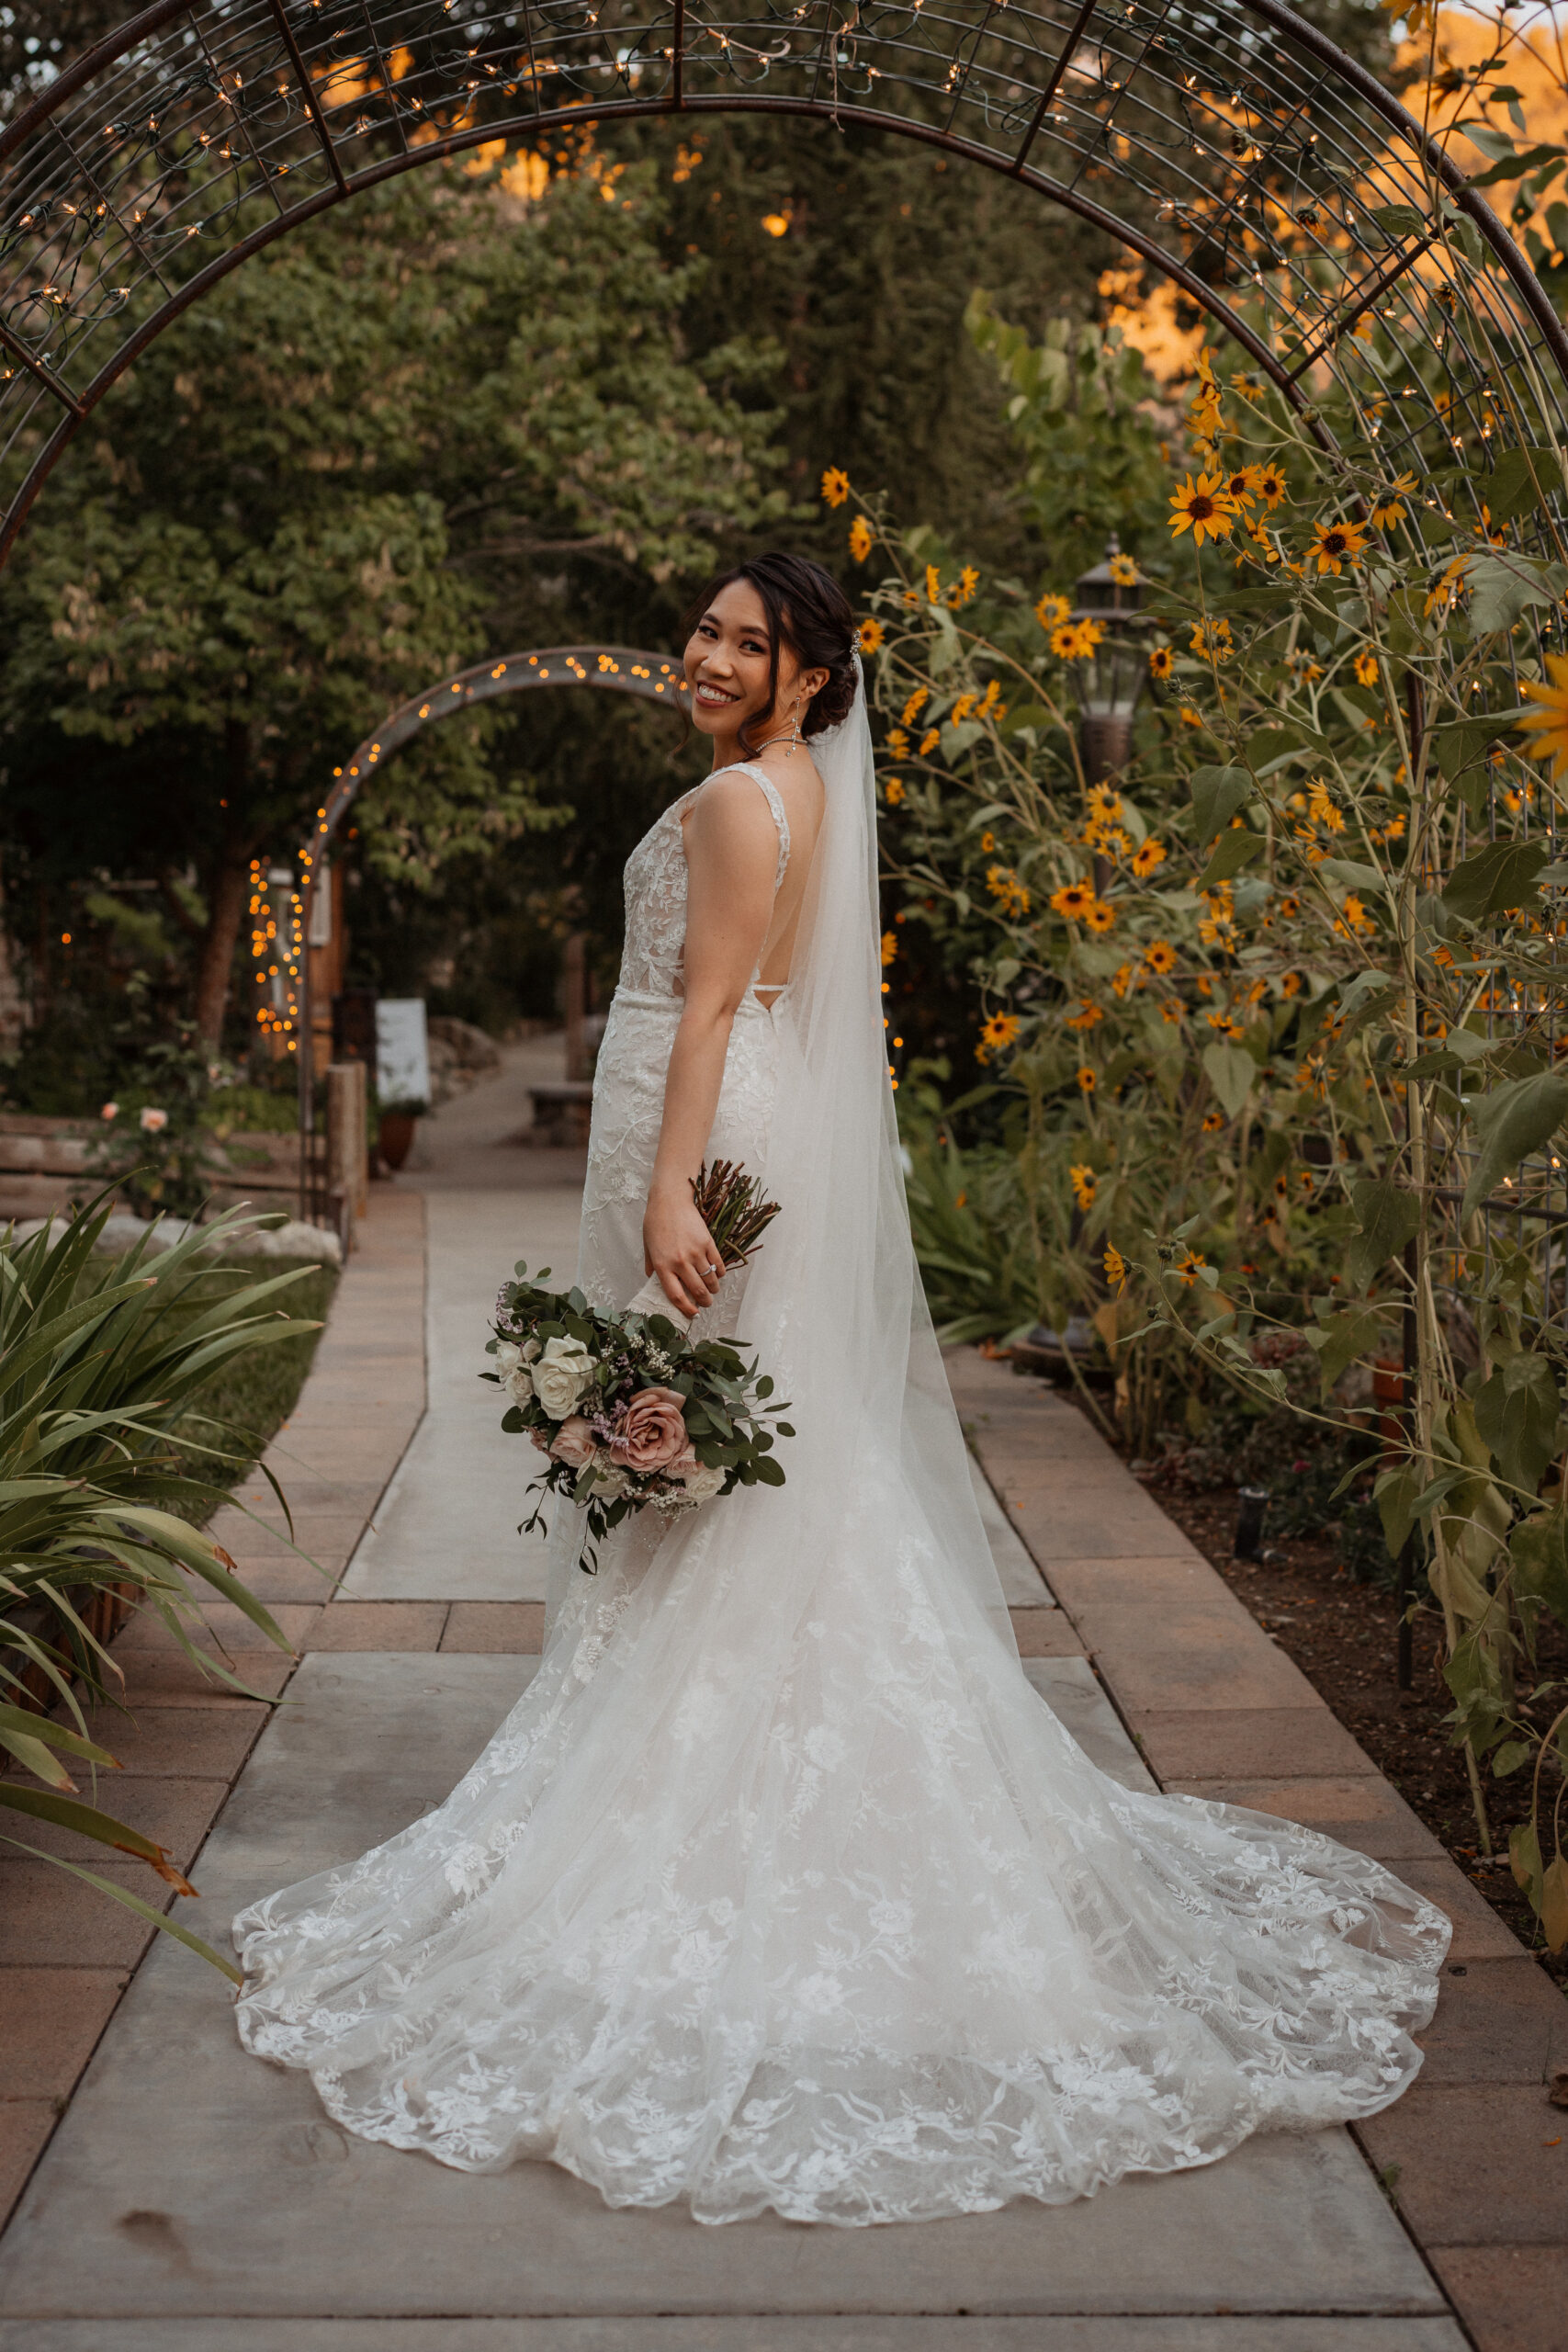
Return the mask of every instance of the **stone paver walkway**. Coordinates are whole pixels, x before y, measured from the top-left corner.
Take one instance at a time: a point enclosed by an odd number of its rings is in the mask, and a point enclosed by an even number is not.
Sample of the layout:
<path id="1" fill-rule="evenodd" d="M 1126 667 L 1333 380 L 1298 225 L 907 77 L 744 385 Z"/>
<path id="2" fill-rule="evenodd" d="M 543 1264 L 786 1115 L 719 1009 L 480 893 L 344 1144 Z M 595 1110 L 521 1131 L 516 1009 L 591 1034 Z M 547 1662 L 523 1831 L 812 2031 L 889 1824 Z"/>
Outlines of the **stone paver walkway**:
<path id="1" fill-rule="evenodd" d="M 1130 2181 L 1081 2204 L 865 2232 L 806 2230 L 772 2220 L 705 2230 L 679 2211 L 618 2212 L 547 2165 L 479 2179 L 348 2138 L 322 2117 L 309 2084 L 240 2053 L 223 1984 L 161 1938 L 118 2007 L 0 2247 L 0 2352 L 1456 2352 L 1466 2341 L 1410 2231 L 1438 2248 L 1439 2271 L 1487 2351 L 1548 2352 L 1550 2333 L 1488 2328 L 1484 2303 L 1528 2315 L 1550 2291 L 1552 2156 L 1536 2153 L 1538 2220 L 1509 2240 L 1474 2225 L 1489 2194 L 1469 2114 L 1441 2102 L 1517 2098 L 1519 2131 L 1543 2143 L 1552 2112 L 1525 2070 L 1541 2032 L 1526 1976 L 1545 1982 L 1475 1898 L 1297 1674 L 1072 1408 L 964 1351 L 951 1366 L 981 1464 L 989 1524 L 1031 1679 L 1107 1770 L 1285 1811 L 1389 1857 L 1461 1917 L 1456 1966 L 1500 1972 L 1504 2003 L 1446 2002 L 1433 2045 L 1436 2078 L 1366 2134 L 1371 2164 L 1345 2132 L 1256 2140 L 1215 2167 Z M 438 1164 L 427 1179 L 430 1316 L 419 1311 L 413 1193 L 380 1194 L 278 1459 L 310 1549 L 343 1582 L 326 1601 L 317 1575 L 242 1522 L 231 1547 L 306 1655 L 260 1740 L 254 1709 L 195 1767 L 189 1674 L 149 1647 L 136 1668 L 139 1723 L 167 1702 L 165 1781 L 136 1815 L 197 1863 L 201 1900 L 181 1911 L 217 1941 L 240 1902 L 362 1849 L 442 1800 L 534 1671 L 543 1612 L 518 1537 L 516 1441 L 493 1442 L 494 1396 L 475 1383 L 487 1305 L 514 1257 L 566 1263 L 571 1198 L 545 1155 L 518 1155 L 528 1187 L 497 1193 L 494 1152 L 472 1193 Z M 42 2003 L 73 1973 L 122 1982 L 137 1950 L 75 1896 L 37 1965 Z M 100 2003 L 34 2106 L 62 2098 L 103 2023 Z M 1468 2171 L 1476 2193 L 1450 2219 L 1429 2150 L 1446 2134 L 1455 2190 Z M 1371 2168 L 1400 2164 L 1401 2222 Z M 415 1434 L 429 1329 L 430 1408 Z"/>

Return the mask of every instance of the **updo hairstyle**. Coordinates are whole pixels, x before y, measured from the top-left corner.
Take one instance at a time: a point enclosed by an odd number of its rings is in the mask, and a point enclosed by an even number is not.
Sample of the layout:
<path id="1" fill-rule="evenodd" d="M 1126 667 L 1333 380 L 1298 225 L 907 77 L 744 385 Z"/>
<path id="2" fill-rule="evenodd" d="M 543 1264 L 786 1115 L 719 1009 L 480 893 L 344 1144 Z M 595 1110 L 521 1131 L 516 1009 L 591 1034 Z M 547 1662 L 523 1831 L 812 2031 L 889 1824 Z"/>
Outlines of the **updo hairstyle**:
<path id="1" fill-rule="evenodd" d="M 800 719 L 801 735 L 808 740 L 844 720 L 852 707 L 857 688 L 855 651 L 857 635 L 852 608 L 841 587 L 824 568 L 807 557 L 770 551 L 714 578 L 689 618 L 686 641 L 717 594 L 727 586 L 743 582 L 754 588 L 765 610 L 770 650 L 768 704 L 740 729 L 738 740 L 748 757 L 753 752 L 752 731 L 763 732 L 775 714 L 781 644 L 788 647 L 804 670 L 827 669 L 828 681 L 807 703 Z"/>

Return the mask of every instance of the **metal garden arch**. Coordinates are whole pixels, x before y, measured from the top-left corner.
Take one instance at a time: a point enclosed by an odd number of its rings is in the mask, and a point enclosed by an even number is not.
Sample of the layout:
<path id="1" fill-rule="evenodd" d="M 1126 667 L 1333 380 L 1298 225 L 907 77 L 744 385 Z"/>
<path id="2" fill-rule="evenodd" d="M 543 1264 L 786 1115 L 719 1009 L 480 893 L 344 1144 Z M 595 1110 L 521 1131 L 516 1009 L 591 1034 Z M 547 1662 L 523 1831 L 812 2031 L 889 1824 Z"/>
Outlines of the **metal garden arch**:
<path id="1" fill-rule="evenodd" d="M 1498 447 L 1562 438 L 1568 420 L 1568 337 L 1523 254 L 1481 196 L 1390 92 L 1278 0 L 159 0 L 63 72 L 0 135 L 0 560 L 53 465 L 110 385 L 168 323 L 252 254 L 362 188 L 488 141 L 528 148 L 569 125 L 757 110 L 890 130 L 1007 175 L 1102 229 L 1183 288 L 1297 407 L 1311 410 L 1314 374 L 1331 369 L 1359 403 L 1390 411 L 1382 444 L 1394 459 L 1437 428 Z M 1442 356 L 1443 398 L 1401 355 Z M 1382 333 L 1371 345 L 1348 333 L 1371 311 Z"/>

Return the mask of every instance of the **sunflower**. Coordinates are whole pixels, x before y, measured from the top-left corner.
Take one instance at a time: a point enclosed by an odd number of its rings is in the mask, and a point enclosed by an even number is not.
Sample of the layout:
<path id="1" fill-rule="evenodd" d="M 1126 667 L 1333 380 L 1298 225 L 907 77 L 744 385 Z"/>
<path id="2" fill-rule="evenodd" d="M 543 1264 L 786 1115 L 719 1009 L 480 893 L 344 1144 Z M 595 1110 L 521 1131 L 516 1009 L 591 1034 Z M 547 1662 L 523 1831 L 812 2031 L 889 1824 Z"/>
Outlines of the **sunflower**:
<path id="1" fill-rule="evenodd" d="M 911 693 L 901 712 L 901 725 L 906 728 L 911 725 L 930 697 L 930 689 L 920 685 Z"/>
<path id="2" fill-rule="evenodd" d="M 1527 748 L 1527 756 L 1551 760 L 1554 782 L 1568 772 L 1568 658 L 1547 652 L 1544 657 L 1550 683 L 1523 681 L 1521 693 L 1536 706 L 1517 723 L 1520 733 L 1530 730 L 1534 737 Z"/>
<path id="3" fill-rule="evenodd" d="M 861 624 L 858 638 L 859 648 L 863 655 L 870 656 L 879 652 L 886 641 L 886 630 L 882 623 L 874 618 L 868 618 Z"/>
<path id="4" fill-rule="evenodd" d="M 1090 1066 L 1079 1067 L 1076 1074 L 1077 1083 L 1080 1091 L 1086 1095 L 1093 1093 L 1097 1085 L 1097 1073 Z"/>
<path id="5" fill-rule="evenodd" d="M 995 864 L 987 868 L 986 888 L 998 902 L 999 911 L 1005 918 L 1020 918 L 1029 913 L 1032 902 L 1030 892 L 1012 868 Z"/>
<path id="6" fill-rule="evenodd" d="M 1064 623 L 1052 633 L 1051 650 L 1059 659 L 1070 661 L 1084 660 L 1091 657 L 1104 635 L 1103 626 L 1091 618 Z"/>
<path id="7" fill-rule="evenodd" d="M 1169 500 L 1173 512 L 1169 522 L 1175 536 L 1191 528 L 1195 546 L 1201 548 L 1206 537 L 1214 539 L 1230 535 L 1235 512 L 1224 491 L 1222 477 L 1201 472 L 1195 480 L 1190 472 L 1186 484 Z"/>
<path id="8" fill-rule="evenodd" d="M 840 469 L 836 467 L 826 469 L 821 478 L 820 493 L 823 500 L 835 509 L 849 498 L 851 486 L 847 474 Z"/>
<path id="9" fill-rule="evenodd" d="M 1282 470 L 1278 465 L 1270 463 L 1260 469 L 1258 474 L 1258 491 L 1269 511 L 1276 509 L 1288 494 L 1288 484 Z"/>
<path id="10" fill-rule="evenodd" d="M 1086 1034 L 1105 1018 L 1102 1009 L 1091 1000 L 1081 999 L 1078 1012 L 1066 1020 L 1064 1025 L 1069 1030 L 1080 1034 Z"/>
<path id="11" fill-rule="evenodd" d="M 852 525 L 849 535 L 849 548 L 854 562 L 863 563 L 869 555 L 874 543 L 874 537 L 871 525 L 865 516 L 860 514 Z"/>
<path id="12" fill-rule="evenodd" d="M 888 967 L 896 959 L 899 949 L 896 933 L 890 929 L 882 933 L 880 945 L 881 962 L 884 968 Z"/>
<path id="13" fill-rule="evenodd" d="M 1233 374 L 1230 380 L 1233 388 L 1239 396 L 1252 404 L 1258 404 L 1265 398 L 1265 388 L 1260 379 L 1251 371 L 1243 370 Z"/>
<path id="14" fill-rule="evenodd" d="M 1192 625 L 1190 650 L 1198 657 L 1213 663 L 1227 659 L 1235 650 L 1234 639 L 1229 622 L 1222 617 L 1212 621 Z"/>
<path id="15" fill-rule="evenodd" d="M 1121 1252 L 1112 1245 L 1108 1245 L 1103 1254 L 1102 1262 L 1104 1272 L 1109 1282 L 1119 1291 L 1127 1281 L 1128 1266 Z"/>
<path id="16" fill-rule="evenodd" d="M 897 807 L 901 805 L 906 797 L 906 788 L 901 779 L 897 776 L 891 776 L 886 781 L 885 788 L 885 796 L 887 807 Z"/>
<path id="17" fill-rule="evenodd" d="M 1148 657 L 1148 666 L 1151 678 L 1156 681 L 1167 681 L 1172 675 L 1174 661 L 1173 650 L 1168 644 L 1152 648 Z"/>
<path id="18" fill-rule="evenodd" d="M 993 1050 L 1004 1049 L 1013 1044 L 1021 1031 L 1021 1023 L 1020 1017 L 1012 1013 L 998 1013 L 992 1015 L 982 1024 L 981 1036 L 985 1046 Z"/>
<path id="19" fill-rule="evenodd" d="M 1143 960 L 1146 968 L 1161 976 L 1169 974 L 1175 967 L 1177 961 L 1176 952 L 1170 943 L 1164 940 L 1155 940 L 1145 948 Z"/>
<path id="20" fill-rule="evenodd" d="M 1244 466 L 1234 470 L 1224 477 L 1224 493 L 1238 512 L 1253 505 L 1260 493 L 1262 469 Z"/>
<path id="21" fill-rule="evenodd" d="M 951 609 L 960 609 L 970 602 L 977 592 L 979 578 L 978 570 L 965 565 L 961 571 L 959 581 L 947 590 L 946 601 Z"/>
<path id="22" fill-rule="evenodd" d="M 1202 1132 L 1210 1134 L 1221 1131 L 1225 1124 L 1223 1114 L 1217 1112 L 1211 1112 L 1202 1120 Z"/>
<path id="23" fill-rule="evenodd" d="M 1373 527 L 1388 530 L 1402 522 L 1406 514 L 1405 498 L 1416 487 L 1415 475 L 1407 472 L 1400 475 L 1380 502 L 1372 507 L 1371 518 Z"/>
<path id="24" fill-rule="evenodd" d="M 1088 929 L 1097 935 L 1105 935 L 1115 926 L 1116 911 L 1110 902 L 1096 898 L 1086 910 L 1083 919 Z"/>
<path id="25" fill-rule="evenodd" d="M 1166 859 L 1167 853 L 1161 843 L 1152 839 L 1145 842 L 1135 852 L 1131 861 L 1132 872 L 1140 878 L 1145 878 L 1152 875 Z"/>
<path id="26" fill-rule="evenodd" d="M 1135 560 L 1129 555 L 1119 553 L 1111 558 L 1108 566 L 1110 579 L 1114 584 L 1127 586 L 1136 584 L 1138 580 L 1138 569 Z"/>
<path id="27" fill-rule="evenodd" d="M 1043 629 L 1048 632 L 1068 620 L 1071 608 L 1068 597 L 1058 594 L 1049 593 L 1043 595 L 1033 608 L 1036 618 Z"/>
<path id="28" fill-rule="evenodd" d="M 925 568 L 924 581 L 926 600 L 929 605 L 934 605 L 943 601 L 939 566 L 928 562 Z"/>
<path id="29" fill-rule="evenodd" d="M 1344 563 L 1355 561 L 1366 546 L 1367 535 L 1365 527 L 1352 522 L 1331 522 L 1320 520 L 1314 525 L 1315 537 L 1308 550 L 1308 561 L 1315 556 L 1319 575 L 1329 573 L 1338 576 Z"/>
<path id="30" fill-rule="evenodd" d="M 940 742 L 940 728 L 931 728 L 923 736 L 919 748 L 919 756 L 923 759 L 928 757 Z"/>
<path id="31" fill-rule="evenodd" d="M 909 740 L 903 727 L 895 727 L 889 730 L 886 747 L 888 754 L 894 761 L 903 761 L 909 756 Z"/>
<path id="32" fill-rule="evenodd" d="M 1355 657 L 1354 673 L 1358 683 L 1368 688 L 1375 687 L 1379 681 L 1379 668 L 1377 655 L 1370 649 L 1364 649 Z"/>
<path id="33" fill-rule="evenodd" d="M 1191 729 L 1199 729 L 1203 727 L 1204 722 L 1200 713 L 1190 706 L 1181 705 L 1179 710 L 1179 717 L 1181 723 Z"/>
<path id="34" fill-rule="evenodd" d="M 1048 902 L 1053 911 L 1069 921 L 1082 920 L 1095 901 L 1095 895 L 1090 885 L 1083 881 L 1074 881 L 1053 893 Z"/>
<path id="35" fill-rule="evenodd" d="M 1072 1164 L 1068 1170 L 1068 1179 L 1077 1207 L 1085 1212 L 1091 1207 L 1096 1197 L 1098 1187 L 1094 1170 L 1088 1164 Z"/>

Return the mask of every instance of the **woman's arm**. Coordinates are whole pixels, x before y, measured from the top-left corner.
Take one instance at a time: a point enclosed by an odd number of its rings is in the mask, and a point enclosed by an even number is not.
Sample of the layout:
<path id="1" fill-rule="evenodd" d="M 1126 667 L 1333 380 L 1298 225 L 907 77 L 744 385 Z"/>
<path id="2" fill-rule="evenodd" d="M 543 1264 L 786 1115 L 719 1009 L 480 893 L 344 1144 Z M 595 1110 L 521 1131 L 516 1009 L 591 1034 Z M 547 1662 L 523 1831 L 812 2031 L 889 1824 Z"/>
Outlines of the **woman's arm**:
<path id="1" fill-rule="evenodd" d="M 705 1158 L 719 1096 L 733 1018 L 759 961 L 773 913 L 779 837 L 767 804 L 750 777 L 717 778 L 697 797 L 683 827 L 688 874 L 683 1009 L 668 1070 L 660 1137 L 643 1227 L 646 1272 L 657 1273 L 671 1302 L 687 1315 L 698 1313 L 716 1293 L 720 1277 L 706 1271 L 719 1260 L 691 1191 Z"/>

